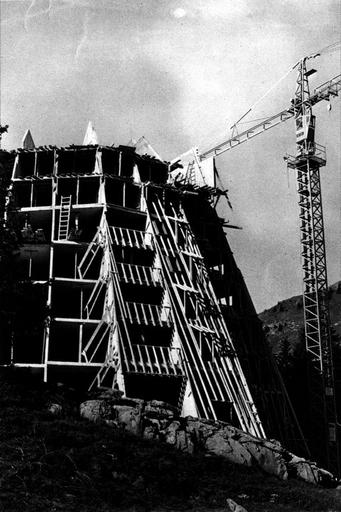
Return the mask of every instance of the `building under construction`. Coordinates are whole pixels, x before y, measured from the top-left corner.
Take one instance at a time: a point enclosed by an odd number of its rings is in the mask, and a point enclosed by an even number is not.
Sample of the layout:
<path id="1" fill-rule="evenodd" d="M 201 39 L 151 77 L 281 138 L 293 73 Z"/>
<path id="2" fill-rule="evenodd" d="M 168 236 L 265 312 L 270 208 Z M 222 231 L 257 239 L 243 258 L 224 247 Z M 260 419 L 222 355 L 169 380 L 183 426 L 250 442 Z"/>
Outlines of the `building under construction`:
<path id="1" fill-rule="evenodd" d="M 310 91 L 310 77 L 317 72 L 307 64 L 323 53 L 336 48 L 336 42 L 317 53 L 302 58 L 291 68 L 297 72 L 295 93 L 285 109 L 241 131 L 240 123 L 251 111 L 252 107 L 233 125 L 230 137 L 202 153 L 194 149 L 169 163 L 163 161 L 144 138 L 124 146 L 101 146 L 90 123 L 82 146 L 36 147 L 29 131 L 25 135 L 22 148 L 12 152 L 0 151 L 0 176 L 12 176 L 7 191 L 0 185 L 0 214 L 8 191 L 6 228 L 12 238 L 4 247 L 15 249 L 17 262 L 13 273 L 17 299 L 0 309 L 0 365 L 28 368 L 47 382 L 65 382 L 88 389 L 104 386 L 119 389 L 127 396 L 167 401 L 187 415 L 226 420 L 257 436 L 276 437 L 298 453 L 309 455 L 276 366 L 273 362 L 249 294 L 229 246 L 230 223 L 219 217 L 215 206 L 226 193 L 216 185 L 215 157 L 290 119 L 295 120 L 296 154 L 285 156 L 288 167 L 296 173 L 303 283 L 303 315 L 307 378 L 305 383 L 307 399 L 301 405 L 310 411 L 304 417 L 305 434 L 314 459 L 340 475 L 340 409 L 335 382 L 335 347 L 329 314 L 327 268 L 320 177 L 320 168 L 326 165 L 326 149 L 315 141 L 316 117 L 313 112 L 315 105 L 338 96 L 341 90 L 341 76 L 337 75 Z M 8 127 L 0 127 L 0 136 Z"/>
<path id="2" fill-rule="evenodd" d="M 275 437 L 304 455 L 300 434 L 284 388 L 265 341 L 262 328 L 228 242 L 229 223 L 217 215 L 216 204 L 225 193 L 215 185 L 216 168 L 213 158 L 203 166 L 176 162 L 171 164 L 144 153 L 148 147 L 143 143 L 127 146 L 100 146 L 89 129 L 83 146 L 53 147 L 35 147 L 29 131 L 24 140 L 23 147 L 13 152 L 2 151 L 2 162 L 9 162 L 13 168 L 6 220 L 17 232 L 20 253 L 18 267 L 20 282 L 33 284 L 38 293 L 43 315 L 28 339 L 19 328 L 20 321 L 3 328 L 0 364 L 29 368 L 47 382 L 64 382 L 90 389 L 104 385 L 121 390 L 126 396 L 167 401 L 180 409 L 183 414 L 227 421 L 259 437 Z"/>

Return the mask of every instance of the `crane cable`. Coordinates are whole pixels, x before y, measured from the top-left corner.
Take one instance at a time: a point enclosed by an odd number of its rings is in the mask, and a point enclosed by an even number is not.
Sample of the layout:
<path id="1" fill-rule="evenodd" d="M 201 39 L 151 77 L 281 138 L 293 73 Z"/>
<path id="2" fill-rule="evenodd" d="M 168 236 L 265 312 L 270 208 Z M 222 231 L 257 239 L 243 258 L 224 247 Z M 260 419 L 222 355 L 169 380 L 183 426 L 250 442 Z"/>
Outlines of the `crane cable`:
<path id="1" fill-rule="evenodd" d="M 241 120 L 245 118 L 259 102 L 263 100 L 273 89 L 279 85 L 279 83 L 283 81 L 291 72 L 294 68 L 293 66 L 291 69 L 290 69 L 277 81 L 249 108 L 247 112 L 236 121 L 230 128 L 231 129 L 236 128 L 237 124 L 239 124 Z"/>
<path id="2" fill-rule="evenodd" d="M 294 70 L 302 59 L 299 60 L 276 82 L 249 108 L 247 112 L 240 117 L 235 123 L 234 122 L 230 128 L 232 130 L 237 129 L 237 125 L 250 113 L 255 106 L 259 103 L 274 89 Z M 313 58 L 325 53 L 329 53 L 338 50 L 338 45 L 340 47 L 341 41 L 337 41 L 323 48 L 307 57 L 308 58 Z"/>
<path id="3" fill-rule="evenodd" d="M 321 54 L 328 53 L 339 50 L 338 49 L 338 45 L 339 47 L 341 45 L 341 41 L 337 41 L 323 48 L 316 53 Z"/>

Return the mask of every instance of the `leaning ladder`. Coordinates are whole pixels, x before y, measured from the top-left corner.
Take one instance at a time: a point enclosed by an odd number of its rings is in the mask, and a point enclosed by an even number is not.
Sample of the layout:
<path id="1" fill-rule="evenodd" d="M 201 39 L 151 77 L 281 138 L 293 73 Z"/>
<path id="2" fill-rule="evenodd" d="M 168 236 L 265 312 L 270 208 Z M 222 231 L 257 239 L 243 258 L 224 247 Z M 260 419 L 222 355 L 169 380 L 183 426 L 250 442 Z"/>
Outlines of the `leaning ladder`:
<path id="1" fill-rule="evenodd" d="M 67 240 L 69 231 L 70 216 L 71 208 L 71 196 L 61 196 L 60 211 L 59 225 L 58 234 L 58 240 Z"/>

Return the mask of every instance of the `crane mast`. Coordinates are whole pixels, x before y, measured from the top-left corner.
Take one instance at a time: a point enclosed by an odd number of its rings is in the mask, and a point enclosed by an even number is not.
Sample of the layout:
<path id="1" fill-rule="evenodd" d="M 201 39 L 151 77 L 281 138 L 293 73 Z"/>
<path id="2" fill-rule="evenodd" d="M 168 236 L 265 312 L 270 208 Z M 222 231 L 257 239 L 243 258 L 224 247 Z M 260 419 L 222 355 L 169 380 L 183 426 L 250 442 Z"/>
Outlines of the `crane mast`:
<path id="1" fill-rule="evenodd" d="M 296 156 L 287 156 L 287 165 L 296 171 L 298 196 L 303 283 L 303 296 L 305 339 L 307 353 L 310 357 L 310 385 L 311 399 L 310 418 L 314 440 L 320 440 L 321 458 L 329 468 L 335 471 L 340 471 L 339 448 L 337 429 L 337 413 L 336 406 L 331 333 L 328 299 L 328 289 L 325 242 L 320 177 L 320 167 L 326 165 L 325 148 L 315 142 L 315 117 L 312 112 L 312 105 L 310 101 L 309 78 L 316 71 L 313 69 L 307 70 L 307 57 L 298 62 L 298 73 L 295 96 L 292 101 L 295 112 L 296 136 Z"/>

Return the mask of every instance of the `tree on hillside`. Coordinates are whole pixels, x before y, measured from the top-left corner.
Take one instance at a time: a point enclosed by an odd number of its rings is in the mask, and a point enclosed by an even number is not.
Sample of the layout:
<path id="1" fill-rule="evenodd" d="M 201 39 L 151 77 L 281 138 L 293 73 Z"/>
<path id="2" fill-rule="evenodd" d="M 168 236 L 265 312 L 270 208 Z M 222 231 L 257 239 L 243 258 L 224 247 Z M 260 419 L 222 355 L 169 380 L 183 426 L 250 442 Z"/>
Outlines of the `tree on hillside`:
<path id="1" fill-rule="evenodd" d="M 11 171 L 13 164 L 13 155 L 9 153 L 1 150 L 0 155 L 0 333 L 2 342 L 0 348 L 0 354 L 1 362 L 8 362 L 10 357 L 10 340 L 14 321 L 18 290 L 15 275 L 15 265 L 19 250 L 18 236 L 6 220 L 5 211 L 11 177 Z"/>
<path id="2" fill-rule="evenodd" d="M 8 364 L 14 361 L 18 362 L 35 360 L 39 360 L 41 353 L 41 335 L 42 327 L 46 313 L 46 287 L 36 284 L 30 280 L 24 280 L 19 276 L 20 264 L 21 234 L 15 211 L 11 210 L 11 203 L 8 199 L 14 160 L 14 153 L 0 151 L 0 340 L 0 363 Z M 7 220 L 5 213 L 6 208 L 10 214 Z"/>

